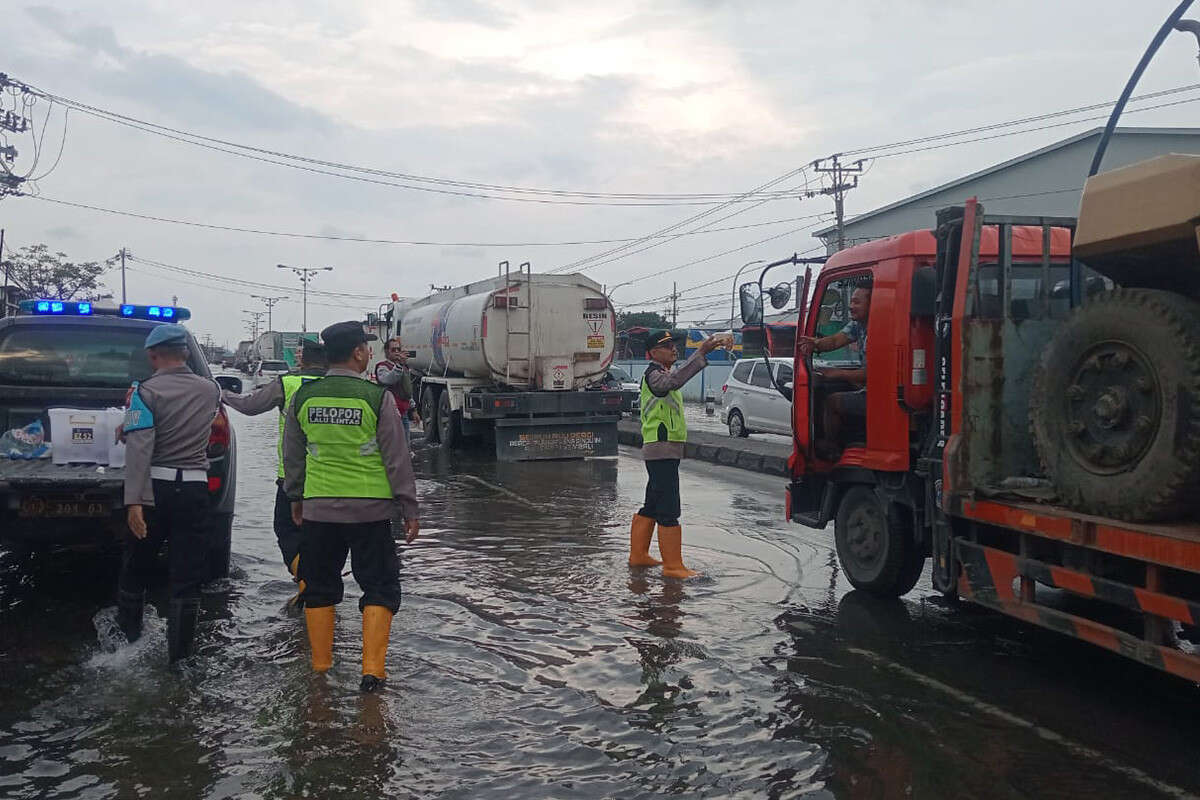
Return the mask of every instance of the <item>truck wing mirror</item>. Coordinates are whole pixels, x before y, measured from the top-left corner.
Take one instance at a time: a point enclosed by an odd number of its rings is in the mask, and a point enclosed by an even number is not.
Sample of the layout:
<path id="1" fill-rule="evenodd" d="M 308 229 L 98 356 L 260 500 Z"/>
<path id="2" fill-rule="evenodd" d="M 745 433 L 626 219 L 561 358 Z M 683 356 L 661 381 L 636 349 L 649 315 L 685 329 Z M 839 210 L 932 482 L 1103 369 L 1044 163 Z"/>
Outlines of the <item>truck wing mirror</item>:
<path id="1" fill-rule="evenodd" d="M 763 313 L 761 290 L 757 283 L 749 282 L 742 285 L 739 290 L 739 296 L 742 321 L 747 325 L 762 325 Z"/>
<path id="2" fill-rule="evenodd" d="M 784 282 L 766 291 L 770 297 L 772 307 L 778 310 L 784 308 L 788 303 L 791 297 L 792 287 L 789 282 Z"/>
<path id="3" fill-rule="evenodd" d="M 221 375 L 215 377 L 217 384 L 223 389 L 229 391 L 234 394 L 241 394 L 243 390 L 243 384 L 241 379 L 235 376 Z"/>

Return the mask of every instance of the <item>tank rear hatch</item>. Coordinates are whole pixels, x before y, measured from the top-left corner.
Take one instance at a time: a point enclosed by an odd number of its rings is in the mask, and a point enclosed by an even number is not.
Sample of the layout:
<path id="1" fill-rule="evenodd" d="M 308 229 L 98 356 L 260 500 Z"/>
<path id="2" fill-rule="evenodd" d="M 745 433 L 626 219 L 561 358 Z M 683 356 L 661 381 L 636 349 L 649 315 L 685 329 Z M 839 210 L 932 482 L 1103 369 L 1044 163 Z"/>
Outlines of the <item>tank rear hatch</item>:
<path id="1" fill-rule="evenodd" d="M 1082 197 L 1073 255 L 1094 270 L 1127 287 L 1157 288 L 1200 298 L 1200 251 L 1197 238 L 1197 224 L 1200 219 L 1200 155 L 1169 154 L 1092 176 L 1086 182 Z"/>

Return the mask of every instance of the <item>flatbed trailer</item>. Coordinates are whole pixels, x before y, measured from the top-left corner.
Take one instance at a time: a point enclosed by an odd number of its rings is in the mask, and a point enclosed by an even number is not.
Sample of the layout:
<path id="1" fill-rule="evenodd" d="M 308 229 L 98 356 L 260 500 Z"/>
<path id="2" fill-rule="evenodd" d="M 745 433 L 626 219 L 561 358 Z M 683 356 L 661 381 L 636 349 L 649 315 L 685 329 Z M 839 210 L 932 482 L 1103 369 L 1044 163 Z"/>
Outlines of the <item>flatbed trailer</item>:
<path id="1" fill-rule="evenodd" d="M 962 598 L 1044 628 L 1063 633 L 1194 682 L 1200 682 L 1200 647 L 1179 639 L 1174 622 L 1192 630 L 1200 629 L 1200 603 L 1184 591 L 1200 574 L 1200 526 L 1192 522 L 1165 524 L 1126 523 L 1079 513 L 1059 506 L 995 500 L 964 501 L 957 510 L 959 532 L 953 539 L 954 558 L 961 566 L 956 590 Z M 1088 600 L 1087 615 L 1046 603 L 1047 588 L 1061 590 Z M 1095 574 L 1098 560 L 1088 553 L 1101 553 L 1124 562 L 1108 569 L 1113 578 Z M 1067 553 L 1082 557 L 1063 558 Z"/>

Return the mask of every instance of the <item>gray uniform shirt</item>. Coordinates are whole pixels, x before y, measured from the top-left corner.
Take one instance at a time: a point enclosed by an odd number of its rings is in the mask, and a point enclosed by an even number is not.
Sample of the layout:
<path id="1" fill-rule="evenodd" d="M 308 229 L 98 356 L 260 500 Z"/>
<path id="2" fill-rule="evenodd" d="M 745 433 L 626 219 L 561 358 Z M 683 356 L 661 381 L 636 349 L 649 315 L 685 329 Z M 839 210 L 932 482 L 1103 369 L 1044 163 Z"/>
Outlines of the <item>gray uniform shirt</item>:
<path id="1" fill-rule="evenodd" d="M 259 415 L 273 409 L 283 412 L 284 393 L 282 379 L 276 379 L 259 387 L 248 394 L 236 394 L 223 389 L 221 397 L 222 401 L 244 415 L 253 416 Z M 321 377 L 325 372 L 321 370 L 306 369 L 300 371 L 300 375 L 306 377 Z"/>
<path id="2" fill-rule="evenodd" d="M 651 392 L 657 396 L 664 397 L 671 391 L 679 389 L 704 368 L 708 363 L 705 355 L 698 351 L 680 366 L 672 371 L 650 368 L 646 372 L 645 379 Z M 648 442 L 643 441 L 642 452 L 644 460 L 683 459 L 685 455 L 685 443 L 681 442 L 656 441 Z"/>
<path id="3" fill-rule="evenodd" d="M 376 436 L 380 452 L 393 494 L 393 500 L 366 498 L 303 498 L 306 464 L 307 440 L 296 416 L 294 400 L 286 412 L 284 439 L 284 492 L 293 501 L 303 500 L 303 518 L 310 521 L 347 523 L 380 521 L 392 518 L 397 507 L 406 520 L 420 518 L 411 456 L 401 417 L 395 404 L 389 397 L 381 404 Z M 330 368 L 325 375 L 361 378 L 359 374 L 344 369 Z"/>
<path id="4" fill-rule="evenodd" d="M 150 466 L 159 466 L 180 469 L 208 469 L 208 460 L 206 454 L 212 423 L 219 409 L 221 391 L 215 381 L 196 375 L 185 364 L 160 370 L 139 385 L 137 392 L 153 417 L 153 427 L 126 432 L 126 457 L 124 499 L 126 505 L 153 505 L 153 494 L 150 480 Z"/>

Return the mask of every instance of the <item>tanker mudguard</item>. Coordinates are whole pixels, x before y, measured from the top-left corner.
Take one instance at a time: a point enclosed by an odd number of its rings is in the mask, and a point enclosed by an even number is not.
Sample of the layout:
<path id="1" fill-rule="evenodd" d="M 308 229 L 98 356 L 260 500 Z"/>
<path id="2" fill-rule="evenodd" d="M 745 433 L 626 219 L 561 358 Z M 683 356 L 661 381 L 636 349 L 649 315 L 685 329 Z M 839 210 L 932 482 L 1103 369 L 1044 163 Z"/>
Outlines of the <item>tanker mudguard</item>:
<path id="1" fill-rule="evenodd" d="M 140 396 L 139 383 L 135 381 L 132 385 L 132 392 L 130 398 L 130 406 L 126 411 L 122 430 L 126 433 L 134 431 L 149 429 L 154 427 L 154 419 L 153 414 Z"/>

